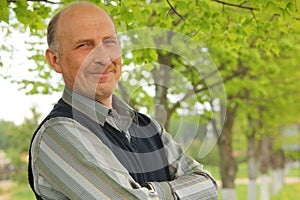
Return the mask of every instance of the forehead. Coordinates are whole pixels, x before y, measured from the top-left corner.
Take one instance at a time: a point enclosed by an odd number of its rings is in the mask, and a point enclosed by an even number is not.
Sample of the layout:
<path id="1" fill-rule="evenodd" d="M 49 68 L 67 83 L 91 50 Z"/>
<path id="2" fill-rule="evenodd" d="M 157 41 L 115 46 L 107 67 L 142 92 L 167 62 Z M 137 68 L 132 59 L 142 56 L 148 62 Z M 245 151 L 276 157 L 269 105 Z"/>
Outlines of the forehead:
<path id="1" fill-rule="evenodd" d="M 93 5 L 87 4 L 81 4 L 68 8 L 61 13 L 58 23 L 57 28 L 57 38 L 64 37 L 79 37 L 86 36 L 84 37 L 91 36 L 97 34 L 97 37 L 104 37 L 109 36 L 116 33 L 115 28 L 112 20 L 108 14 L 104 11 L 98 7 Z"/>

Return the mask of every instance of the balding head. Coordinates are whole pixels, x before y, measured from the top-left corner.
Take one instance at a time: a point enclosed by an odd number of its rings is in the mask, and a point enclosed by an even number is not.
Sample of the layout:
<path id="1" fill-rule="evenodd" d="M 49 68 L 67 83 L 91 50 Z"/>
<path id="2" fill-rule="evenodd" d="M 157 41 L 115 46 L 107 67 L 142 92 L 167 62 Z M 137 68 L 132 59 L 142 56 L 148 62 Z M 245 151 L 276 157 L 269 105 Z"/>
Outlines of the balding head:
<path id="1" fill-rule="evenodd" d="M 71 22 L 69 21 L 77 17 L 81 17 L 77 14 L 79 13 L 78 11 L 86 10 L 87 9 L 97 11 L 110 17 L 105 11 L 96 5 L 88 2 L 77 2 L 69 5 L 55 14 L 53 18 L 50 21 L 48 25 L 47 32 L 47 39 L 48 47 L 53 50 L 57 52 L 59 52 L 59 44 L 60 42 L 58 38 L 58 34 L 57 34 L 61 26 L 62 27 L 65 22 L 66 23 Z M 74 13 L 75 14 L 77 15 L 75 17 Z"/>
<path id="2" fill-rule="evenodd" d="M 93 4 L 84 2 L 74 3 L 62 10 L 54 16 L 49 25 L 48 30 L 48 39 L 49 49 L 47 49 L 45 55 L 48 62 L 55 71 L 62 74 L 65 83 L 67 87 L 80 94 L 95 99 L 108 107 L 111 107 L 112 95 L 121 74 L 122 68 L 121 48 L 117 38 L 115 26 L 111 18 L 104 10 Z"/>

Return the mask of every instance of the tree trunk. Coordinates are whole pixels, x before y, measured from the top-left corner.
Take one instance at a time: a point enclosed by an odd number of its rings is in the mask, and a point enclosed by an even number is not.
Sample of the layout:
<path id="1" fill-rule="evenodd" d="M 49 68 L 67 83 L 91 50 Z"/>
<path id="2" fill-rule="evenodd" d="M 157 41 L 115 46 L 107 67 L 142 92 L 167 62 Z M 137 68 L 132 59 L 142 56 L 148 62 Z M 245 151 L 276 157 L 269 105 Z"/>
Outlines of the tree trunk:
<path id="1" fill-rule="evenodd" d="M 256 182 L 258 171 L 258 163 L 259 165 L 258 158 L 258 154 L 255 136 L 256 136 L 257 131 L 256 130 L 257 125 L 259 125 L 258 123 L 254 123 L 258 121 L 256 119 L 255 122 L 254 122 L 250 114 L 249 114 L 247 118 L 248 118 L 248 130 L 247 137 L 248 147 L 247 151 L 248 169 L 248 180 L 249 178 L 248 187 L 248 200 L 256 200 L 257 195 L 256 186 L 257 186 Z"/>
<path id="2" fill-rule="evenodd" d="M 265 173 L 261 175 L 260 193 L 260 200 L 269 200 L 270 198 L 269 193 L 269 189 L 268 178 L 269 178 L 267 174 Z"/>
<path id="3" fill-rule="evenodd" d="M 250 179 L 248 180 L 248 184 L 247 199 L 250 200 L 256 200 L 257 194 L 256 188 L 257 186 L 256 179 Z"/>
<path id="4" fill-rule="evenodd" d="M 155 87 L 155 100 L 154 98 L 155 104 L 154 103 L 155 109 L 155 119 L 157 120 L 164 125 L 165 129 L 167 130 L 169 129 L 169 125 L 170 119 L 172 113 L 169 113 L 168 102 L 167 96 L 170 77 L 171 67 L 171 54 L 168 54 L 164 55 L 158 52 L 158 62 L 160 63 L 160 67 L 159 68 L 155 67 L 152 71 Z"/>
<path id="5" fill-rule="evenodd" d="M 249 178 L 248 187 L 248 200 L 256 200 L 256 185 L 257 173 L 258 169 L 257 168 L 258 164 L 256 154 L 255 143 L 255 139 L 254 137 L 250 137 L 249 139 L 248 137 L 248 180 Z"/>
<path id="6" fill-rule="evenodd" d="M 282 188 L 284 184 L 284 174 L 285 160 L 284 153 L 282 149 L 278 149 L 280 150 L 273 151 L 272 154 L 271 158 L 272 170 L 272 194 L 276 195 Z"/>
<path id="7" fill-rule="evenodd" d="M 268 176 L 268 172 L 270 157 L 270 144 L 269 137 L 265 134 L 262 135 L 261 146 L 260 160 L 261 182 L 261 200 L 268 200 L 270 199 L 269 192 Z"/>
<path id="8" fill-rule="evenodd" d="M 222 132 L 222 133 L 219 138 L 218 142 L 220 157 L 220 168 L 222 184 L 222 199 L 227 200 L 236 200 L 235 182 L 234 184 L 234 182 L 237 170 L 237 165 L 234 157 L 233 156 L 232 143 L 233 127 L 237 106 L 233 107 L 227 106 L 227 108 L 224 126 Z"/>

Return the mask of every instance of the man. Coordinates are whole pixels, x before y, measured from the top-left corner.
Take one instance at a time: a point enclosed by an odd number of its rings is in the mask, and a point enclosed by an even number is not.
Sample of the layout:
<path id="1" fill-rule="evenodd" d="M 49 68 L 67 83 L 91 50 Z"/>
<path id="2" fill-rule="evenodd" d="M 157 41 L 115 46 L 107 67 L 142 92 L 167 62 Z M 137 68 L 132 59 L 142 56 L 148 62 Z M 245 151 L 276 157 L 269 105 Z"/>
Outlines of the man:
<path id="1" fill-rule="evenodd" d="M 217 189 L 214 180 L 203 170 L 201 165 L 184 154 L 180 146 L 172 140 L 159 123 L 142 114 L 135 111 L 116 97 L 113 93 L 121 74 L 121 51 L 114 24 L 109 15 L 94 4 L 83 2 L 72 4 L 56 14 L 49 23 L 47 37 L 49 49 L 46 50 L 46 58 L 48 62 L 55 71 L 62 74 L 65 84 L 65 89 L 62 97 L 51 112 L 35 131 L 30 148 L 29 171 L 29 181 L 37 199 L 144 199 L 217 199 Z"/>

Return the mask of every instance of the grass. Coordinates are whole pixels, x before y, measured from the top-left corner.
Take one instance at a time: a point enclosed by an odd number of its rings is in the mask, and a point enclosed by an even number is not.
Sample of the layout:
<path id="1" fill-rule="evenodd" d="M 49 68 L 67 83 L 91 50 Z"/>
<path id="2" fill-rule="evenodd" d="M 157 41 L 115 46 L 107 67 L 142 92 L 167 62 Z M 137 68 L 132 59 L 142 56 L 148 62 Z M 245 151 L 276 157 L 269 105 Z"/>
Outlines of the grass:
<path id="1" fill-rule="evenodd" d="M 4 191 L 5 190 L 0 189 L 0 195 L 4 193 L 9 193 L 9 200 L 31 200 L 35 199 L 34 195 L 28 185 L 24 184 L 14 184 L 13 186 L 9 188 Z M 0 198 L 1 200 L 1 196 Z"/>
<path id="2" fill-rule="evenodd" d="M 300 188 L 300 183 L 295 183 L 297 184 L 293 184 L 285 185 L 283 189 L 276 196 L 272 196 L 271 200 L 289 200 L 300 199 L 300 192 L 299 194 Z"/>
<path id="3" fill-rule="evenodd" d="M 299 194 L 300 188 L 300 183 L 297 183 L 293 184 L 285 184 L 283 188 L 278 194 L 274 195 L 273 196 L 270 192 L 270 200 L 291 200 L 300 199 L 300 192 Z M 243 200 L 247 199 L 247 189 L 248 185 L 246 184 L 238 184 L 236 185 L 237 195 L 237 199 L 239 200 Z M 259 194 L 260 196 L 259 185 L 257 188 L 257 200 L 261 199 L 260 198 Z M 221 194 L 221 192 L 219 192 L 219 198 L 217 199 L 221 200 L 222 199 Z"/>
<path id="4" fill-rule="evenodd" d="M 300 166 L 296 167 L 294 167 L 288 172 L 287 177 L 300 177 Z"/>
<path id="5" fill-rule="evenodd" d="M 290 184 L 285 184 L 281 191 L 278 194 L 274 195 L 271 194 L 271 184 L 270 187 L 270 200 L 289 200 L 300 199 L 300 182 L 296 183 Z M 247 199 L 247 195 L 248 185 L 246 184 L 236 184 L 236 187 L 238 200 L 243 200 Z M 240 163 L 238 166 L 238 170 L 236 178 L 247 178 L 248 169 L 247 167 L 247 163 Z M 215 166 L 204 166 L 206 170 L 210 172 L 213 176 L 215 179 L 220 180 L 219 167 Z M 299 177 L 300 175 L 300 168 L 298 167 L 293 167 L 289 172 L 286 177 Z M 257 190 L 257 200 L 261 199 L 260 198 L 260 190 L 259 185 L 258 183 Z M 221 192 L 219 192 L 219 200 L 221 200 Z"/>
<path id="6" fill-rule="evenodd" d="M 29 187 L 30 186 L 24 185 L 18 185 L 20 186 L 16 186 L 16 187 L 12 192 L 11 199 L 14 200 L 31 200 L 35 199 L 35 197 L 33 193 Z"/>
<path id="7" fill-rule="evenodd" d="M 248 176 L 248 170 L 247 163 L 243 162 L 245 163 L 241 163 L 238 165 L 238 169 L 237 173 L 236 178 L 247 178 Z M 204 165 L 204 169 L 208 171 L 216 180 L 220 180 L 220 171 L 218 166 L 214 166 Z"/>

